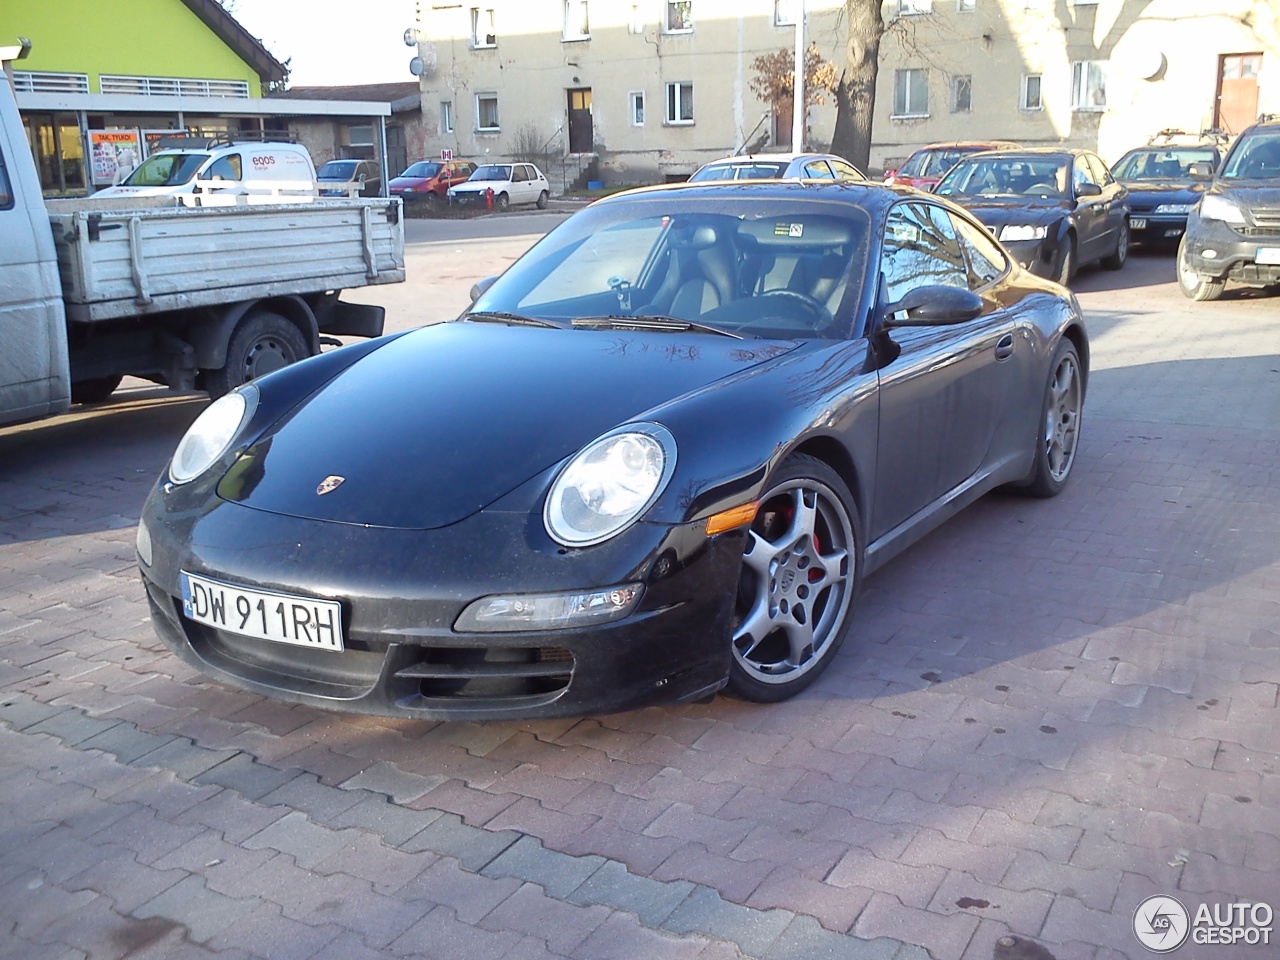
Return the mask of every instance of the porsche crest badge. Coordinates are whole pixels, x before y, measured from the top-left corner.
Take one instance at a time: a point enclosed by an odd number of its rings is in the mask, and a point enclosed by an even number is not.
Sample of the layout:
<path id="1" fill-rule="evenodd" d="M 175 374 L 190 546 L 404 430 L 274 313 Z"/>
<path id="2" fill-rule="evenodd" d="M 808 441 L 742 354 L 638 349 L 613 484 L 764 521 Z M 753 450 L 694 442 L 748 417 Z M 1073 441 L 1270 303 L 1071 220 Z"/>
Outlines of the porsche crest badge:
<path id="1" fill-rule="evenodd" d="M 344 476 L 330 475 L 323 479 L 316 488 L 316 494 L 322 496 L 331 492 L 338 488 L 345 480 Z"/>

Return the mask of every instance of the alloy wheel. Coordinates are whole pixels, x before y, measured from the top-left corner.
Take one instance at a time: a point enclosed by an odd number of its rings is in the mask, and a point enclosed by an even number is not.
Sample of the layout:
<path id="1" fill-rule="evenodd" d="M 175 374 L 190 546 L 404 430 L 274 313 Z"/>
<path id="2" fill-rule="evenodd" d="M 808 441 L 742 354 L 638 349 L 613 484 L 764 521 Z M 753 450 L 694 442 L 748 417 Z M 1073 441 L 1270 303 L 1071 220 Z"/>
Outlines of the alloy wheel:
<path id="1" fill-rule="evenodd" d="M 1047 465 L 1050 475 L 1055 482 L 1062 482 L 1069 474 L 1076 451 L 1082 402 L 1080 371 L 1074 355 L 1068 354 L 1061 357 L 1050 383 L 1050 395 L 1045 418 L 1045 445 Z"/>

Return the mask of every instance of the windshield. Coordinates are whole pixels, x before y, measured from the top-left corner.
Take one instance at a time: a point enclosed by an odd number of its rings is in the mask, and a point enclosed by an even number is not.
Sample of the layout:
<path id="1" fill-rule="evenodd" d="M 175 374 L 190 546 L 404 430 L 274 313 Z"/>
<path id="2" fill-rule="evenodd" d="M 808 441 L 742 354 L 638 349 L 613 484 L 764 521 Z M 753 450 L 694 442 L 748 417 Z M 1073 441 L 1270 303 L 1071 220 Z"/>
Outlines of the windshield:
<path id="1" fill-rule="evenodd" d="M 441 167 L 440 163 L 429 162 L 421 161 L 411 165 L 399 176 L 409 178 L 430 178 L 435 176 L 439 171 Z"/>
<path id="2" fill-rule="evenodd" d="M 710 164 L 700 169 L 690 178 L 691 182 L 739 180 L 779 179 L 784 175 L 787 166 L 786 162 L 773 162 L 749 161 L 751 162 Z"/>
<path id="3" fill-rule="evenodd" d="M 1115 166 L 1112 171 L 1114 177 L 1119 180 L 1190 180 L 1189 168 L 1192 163 L 1201 162 L 1216 163 L 1215 151 L 1211 148 L 1163 148 L 1147 148 L 1130 151 Z"/>
<path id="4" fill-rule="evenodd" d="M 550 233 L 505 273 L 474 304 L 472 312 L 516 314 L 525 318 L 563 323 L 584 318 L 672 317 L 747 337 L 803 338 L 844 336 L 849 328 L 841 309 L 861 294 L 870 230 L 866 212 L 854 206 L 807 200 L 734 197 L 730 214 L 723 199 L 660 196 L 611 203 L 584 210 Z"/>
<path id="5" fill-rule="evenodd" d="M 330 161 L 321 166 L 317 173 L 317 179 L 343 181 L 352 179 L 358 165 L 358 161 L 350 160 Z"/>
<path id="6" fill-rule="evenodd" d="M 182 185 L 192 180 L 203 162 L 208 159 L 208 154 L 161 153 L 151 156 L 132 172 L 122 184 L 129 186 L 144 187 Z"/>
<path id="7" fill-rule="evenodd" d="M 1280 179 L 1280 129 L 1275 130 L 1259 131 L 1242 138 L 1235 144 L 1224 165 L 1221 176 L 1225 179 L 1262 179 L 1273 180 Z"/>
<path id="8" fill-rule="evenodd" d="M 1024 196 L 1063 197 L 1069 180 L 1069 165 L 1066 158 L 1057 156 L 1039 157 L 997 156 L 962 160 L 940 183 L 935 192 L 942 196 Z"/>
<path id="9" fill-rule="evenodd" d="M 470 176 L 469 181 L 507 181 L 511 179 L 511 167 L 507 165 L 485 165 L 477 168 L 474 173 Z"/>
<path id="10" fill-rule="evenodd" d="M 953 148 L 922 150 L 913 155 L 897 173 L 901 176 L 923 178 L 941 178 L 949 171 L 964 157 L 977 151 L 977 148 Z"/>

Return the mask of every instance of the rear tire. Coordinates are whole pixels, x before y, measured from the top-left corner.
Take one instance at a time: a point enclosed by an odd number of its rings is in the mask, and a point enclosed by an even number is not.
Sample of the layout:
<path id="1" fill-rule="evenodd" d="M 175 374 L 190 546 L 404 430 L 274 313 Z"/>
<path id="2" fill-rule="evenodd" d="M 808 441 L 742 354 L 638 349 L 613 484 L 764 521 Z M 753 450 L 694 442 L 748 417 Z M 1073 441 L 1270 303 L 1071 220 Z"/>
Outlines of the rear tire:
<path id="1" fill-rule="evenodd" d="M 309 356 L 311 352 L 301 331 L 289 320 L 274 312 L 262 310 L 251 313 L 239 322 L 229 341 L 226 362 L 221 369 L 208 371 L 204 380 L 205 387 L 211 397 L 216 398 L 243 384 Z"/>
<path id="2" fill-rule="evenodd" d="M 542 191 L 539 196 L 536 202 L 537 209 L 547 209 L 549 196 L 547 191 Z"/>
<path id="3" fill-rule="evenodd" d="M 1033 496 L 1046 498 L 1058 495 L 1067 486 L 1079 444 L 1084 395 L 1083 372 L 1075 345 L 1064 336 L 1055 351 L 1049 370 L 1040 420 L 1041 431 L 1037 435 L 1032 476 L 1023 490 Z"/>
<path id="4" fill-rule="evenodd" d="M 1184 296 L 1194 301 L 1216 301 L 1225 290 L 1225 281 L 1204 277 L 1196 272 L 1187 260 L 1185 235 L 1178 248 L 1176 268 L 1179 287 Z"/>
<path id="5" fill-rule="evenodd" d="M 1130 234 L 1129 222 L 1126 218 L 1122 223 L 1117 239 L 1115 252 L 1102 260 L 1102 266 L 1109 270 L 1117 270 L 1122 269 L 1126 261 L 1131 239 Z"/>
<path id="6" fill-rule="evenodd" d="M 71 401 L 76 404 L 89 404 L 105 402 L 118 387 L 123 379 L 121 375 L 114 375 L 75 382 L 71 387 Z"/>

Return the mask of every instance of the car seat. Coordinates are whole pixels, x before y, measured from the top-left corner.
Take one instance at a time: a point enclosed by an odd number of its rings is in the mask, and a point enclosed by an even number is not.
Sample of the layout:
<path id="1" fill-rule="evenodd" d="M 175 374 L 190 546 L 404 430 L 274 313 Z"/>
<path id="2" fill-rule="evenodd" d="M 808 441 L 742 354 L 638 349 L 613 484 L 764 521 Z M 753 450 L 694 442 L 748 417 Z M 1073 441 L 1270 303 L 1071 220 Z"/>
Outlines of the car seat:
<path id="1" fill-rule="evenodd" d="M 736 255 L 727 231 L 708 224 L 673 229 L 671 242 L 672 258 L 669 273 L 650 304 L 637 312 L 656 312 L 691 320 L 733 299 L 736 276 Z"/>

